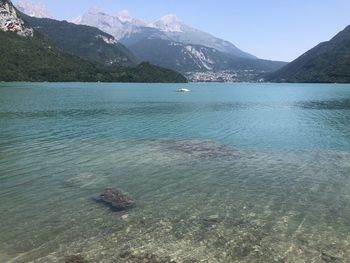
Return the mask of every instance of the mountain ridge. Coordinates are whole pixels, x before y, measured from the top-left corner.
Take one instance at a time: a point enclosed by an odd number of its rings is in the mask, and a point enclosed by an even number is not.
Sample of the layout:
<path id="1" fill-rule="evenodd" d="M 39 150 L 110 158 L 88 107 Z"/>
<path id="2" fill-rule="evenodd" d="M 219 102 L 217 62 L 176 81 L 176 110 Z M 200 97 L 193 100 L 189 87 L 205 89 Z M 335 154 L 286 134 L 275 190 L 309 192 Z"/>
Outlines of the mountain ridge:
<path id="1" fill-rule="evenodd" d="M 299 82 L 332 83 L 336 82 L 343 83 L 350 83 L 350 25 L 345 28 L 328 41 L 323 42 L 306 52 L 296 59 L 281 69 L 265 77 L 268 81 L 281 82 Z"/>
<path id="2" fill-rule="evenodd" d="M 230 53 L 230 54 L 245 58 L 256 58 L 256 57 L 237 48 L 234 44 L 197 29 L 188 26 L 182 22 L 174 15 L 167 15 L 151 23 L 130 17 L 126 20 L 121 18 L 121 16 L 113 16 L 106 13 L 99 9 L 89 9 L 81 18 L 80 22 L 78 23 L 96 27 L 112 35 L 123 43 L 127 42 L 127 39 L 132 36 L 132 34 L 146 30 L 153 29 L 155 34 L 151 37 L 157 37 L 161 39 L 166 39 L 185 44 L 200 44 L 205 46 L 214 48 L 220 51 Z"/>
<path id="3" fill-rule="evenodd" d="M 40 18 L 52 18 L 52 17 L 47 8 L 42 2 L 39 2 L 35 4 L 33 3 L 29 0 L 18 0 L 15 6 L 18 10 L 23 13 L 26 13 L 28 16 Z"/>
<path id="4" fill-rule="evenodd" d="M 110 15 L 98 8 L 90 8 L 86 13 L 74 21 L 79 25 L 86 25 L 97 28 L 113 37 L 133 52 L 140 61 L 146 61 L 164 68 L 175 70 L 187 75 L 192 73 L 201 72 L 211 72 L 215 75 L 217 71 L 230 71 L 233 75 L 242 74 L 234 71 L 246 70 L 253 71 L 256 76 L 262 73 L 276 70 L 284 66 L 286 62 L 264 60 L 260 60 L 256 57 L 241 50 L 231 43 L 222 39 L 214 37 L 210 34 L 186 25 L 178 18 L 172 14 L 164 16 L 157 20 L 152 22 L 147 22 L 131 17 L 126 9 L 115 16 Z M 241 78 L 237 78 L 243 81 L 250 80 L 250 78 Z"/>
<path id="5" fill-rule="evenodd" d="M 23 20 L 20 14 L 13 5 L 10 0 L 0 0 L 0 81 L 43 81 L 58 82 L 74 81 L 95 82 L 99 81 L 104 82 L 187 82 L 186 78 L 177 72 L 146 63 L 142 63 L 134 67 L 112 66 L 106 66 L 96 62 L 84 59 L 75 55 L 69 54 L 58 48 L 52 43 L 48 37 L 32 28 L 29 23 Z"/>
<path id="6" fill-rule="evenodd" d="M 217 50 L 213 48 L 209 48 L 201 45 L 184 44 L 167 40 L 151 39 L 147 39 L 128 46 L 130 47 L 128 48 L 138 57 L 143 61 L 148 61 L 153 64 L 178 71 L 182 73 L 195 72 L 219 71 L 228 70 L 248 70 L 265 71 L 267 72 L 274 71 L 282 67 L 287 63 L 284 62 L 272 61 L 257 59 L 248 59 L 234 56 Z"/>
<path id="7" fill-rule="evenodd" d="M 112 65 L 114 64 L 128 66 L 133 66 L 137 64 L 138 60 L 131 51 L 127 49 L 124 45 L 120 43 L 112 36 L 96 28 L 84 25 L 77 25 L 66 21 L 62 21 L 46 18 L 40 18 L 32 17 L 22 14 L 22 17 L 36 30 L 48 36 L 55 45 L 66 52 L 107 65 Z"/>

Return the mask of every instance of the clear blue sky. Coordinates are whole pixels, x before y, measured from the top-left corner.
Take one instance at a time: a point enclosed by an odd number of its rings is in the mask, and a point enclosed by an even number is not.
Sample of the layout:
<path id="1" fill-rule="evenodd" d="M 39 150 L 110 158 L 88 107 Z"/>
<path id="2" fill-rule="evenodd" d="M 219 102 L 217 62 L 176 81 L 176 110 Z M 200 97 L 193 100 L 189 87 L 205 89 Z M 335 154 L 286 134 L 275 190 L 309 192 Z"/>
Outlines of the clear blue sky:
<path id="1" fill-rule="evenodd" d="M 170 13 L 176 14 L 182 21 L 189 25 L 230 41 L 243 50 L 251 53 L 261 58 L 290 61 L 297 57 L 320 42 L 329 39 L 346 26 L 350 24 L 350 0 L 215 0 L 191 0 L 80 0 L 35 0 L 32 2 L 41 2 L 46 5 L 53 16 L 60 19 L 68 19 L 84 13 L 90 6 L 97 6 L 111 14 L 117 14 L 120 10 L 127 9 L 135 17 L 151 21 Z"/>

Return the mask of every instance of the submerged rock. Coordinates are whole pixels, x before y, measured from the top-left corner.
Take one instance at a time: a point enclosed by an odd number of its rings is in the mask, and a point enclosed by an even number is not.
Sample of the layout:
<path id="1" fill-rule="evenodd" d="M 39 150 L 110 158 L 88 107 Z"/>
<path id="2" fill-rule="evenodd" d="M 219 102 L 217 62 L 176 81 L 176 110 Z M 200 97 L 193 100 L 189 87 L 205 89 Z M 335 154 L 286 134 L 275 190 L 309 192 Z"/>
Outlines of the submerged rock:
<path id="1" fill-rule="evenodd" d="M 202 159 L 223 158 L 237 158 L 241 156 L 241 153 L 237 150 L 225 145 L 209 140 L 166 140 L 160 144 L 168 150 L 174 151 L 184 156 L 189 156 L 192 158 Z"/>
<path id="2" fill-rule="evenodd" d="M 129 263 L 195 263 L 200 262 L 196 260 L 191 258 L 181 259 L 180 260 L 174 259 L 168 256 L 167 257 L 163 257 L 155 255 L 156 254 L 148 253 L 134 254 L 129 251 L 122 252 L 119 256 L 120 261 L 116 261 L 118 262 Z"/>
<path id="3" fill-rule="evenodd" d="M 80 255 L 73 255 L 71 256 L 67 256 L 64 260 L 65 263 L 87 263 L 87 261 Z"/>
<path id="4" fill-rule="evenodd" d="M 97 199 L 97 201 L 100 201 L 108 204 L 114 208 L 118 210 L 123 210 L 132 207 L 135 203 L 135 201 L 131 195 L 119 189 L 115 188 L 107 188 Z"/>
<path id="5" fill-rule="evenodd" d="M 335 255 L 330 254 L 332 253 L 324 252 L 325 251 L 321 252 L 321 259 L 325 262 L 335 262 L 341 259 L 341 258 Z"/>

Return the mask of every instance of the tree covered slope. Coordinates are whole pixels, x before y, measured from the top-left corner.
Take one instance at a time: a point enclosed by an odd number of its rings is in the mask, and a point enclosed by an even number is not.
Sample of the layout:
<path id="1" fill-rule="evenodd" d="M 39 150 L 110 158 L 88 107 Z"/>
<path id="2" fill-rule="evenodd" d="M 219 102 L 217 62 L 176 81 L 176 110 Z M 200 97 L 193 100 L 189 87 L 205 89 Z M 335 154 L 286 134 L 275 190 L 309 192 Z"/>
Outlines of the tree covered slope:
<path id="1" fill-rule="evenodd" d="M 38 18 L 32 17 L 22 14 L 22 18 L 30 24 L 36 30 L 48 36 L 48 37 L 54 44 L 65 52 L 108 65 L 113 65 L 113 64 L 130 66 L 138 64 L 138 61 L 131 51 L 127 49 L 124 45 L 116 41 L 114 37 L 96 28 L 83 25 L 78 25 L 64 21 L 59 21 L 46 18 Z"/>
<path id="2" fill-rule="evenodd" d="M 329 41 L 321 43 L 301 56 L 278 71 L 268 76 L 266 80 L 278 82 L 304 82 L 311 83 L 309 82 L 320 83 L 350 83 L 350 25 Z"/>
<path id="3" fill-rule="evenodd" d="M 93 82 L 97 81 L 110 82 L 186 82 L 185 78 L 177 72 L 161 68 L 145 63 L 133 67 L 107 66 L 66 53 L 57 48 L 42 36 L 35 32 L 34 37 L 23 37 L 11 32 L 0 32 L 0 81 L 82 81 Z"/>

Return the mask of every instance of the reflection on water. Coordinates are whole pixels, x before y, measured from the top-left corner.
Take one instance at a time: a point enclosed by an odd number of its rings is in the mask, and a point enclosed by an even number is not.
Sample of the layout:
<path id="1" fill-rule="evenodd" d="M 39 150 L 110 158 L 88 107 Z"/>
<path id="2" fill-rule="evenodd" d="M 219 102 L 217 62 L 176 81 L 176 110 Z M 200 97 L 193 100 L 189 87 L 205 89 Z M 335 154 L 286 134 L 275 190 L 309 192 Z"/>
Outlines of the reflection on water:
<path id="1" fill-rule="evenodd" d="M 330 97 L 333 93 L 345 100 L 350 96 L 345 87 L 334 93 L 333 86 L 293 86 L 295 92 L 288 86 L 274 87 L 266 86 L 264 98 L 254 96 L 262 91 L 261 87 L 207 85 L 190 87 L 198 97 L 180 96 L 173 91 L 175 86 L 153 87 L 155 98 L 148 103 L 137 102 L 140 91 L 149 96 L 144 87 L 132 86 L 126 92 L 122 86 L 99 88 L 100 93 L 93 88 L 69 89 L 54 86 L 52 90 L 32 85 L 17 92 L 15 87 L 0 89 L 0 98 L 7 98 L 0 105 L 0 209 L 0 262 L 63 262 L 69 259 L 83 259 L 89 262 L 350 262 L 350 194 L 350 150 L 349 129 L 344 121 L 350 117 L 346 107 L 307 106 L 317 101 L 336 101 Z M 136 201 L 135 207 L 118 213 L 93 199 L 107 187 L 118 187 L 132 194 Z M 230 91 L 232 103 L 226 101 Z M 252 106 L 240 107 L 231 106 L 237 104 Z M 156 103 L 162 99 L 170 103 Z M 287 95 L 293 99 L 284 101 Z"/>

